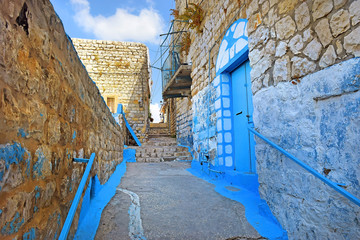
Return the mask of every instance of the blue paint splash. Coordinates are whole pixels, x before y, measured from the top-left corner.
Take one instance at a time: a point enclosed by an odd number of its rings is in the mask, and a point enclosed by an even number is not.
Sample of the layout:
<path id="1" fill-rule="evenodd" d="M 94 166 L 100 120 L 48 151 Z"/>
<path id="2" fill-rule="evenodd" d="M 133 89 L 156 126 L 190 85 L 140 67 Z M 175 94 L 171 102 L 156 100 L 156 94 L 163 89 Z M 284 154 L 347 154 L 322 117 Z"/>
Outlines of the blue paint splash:
<path id="1" fill-rule="evenodd" d="M 38 157 L 38 159 L 35 163 L 33 167 L 33 178 L 39 177 L 42 176 L 42 172 L 45 161 L 47 161 L 47 160 L 43 153 L 40 149 L 37 149 L 35 155 L 39 156 Z"/>
<path id="2" fill-rule="evenodd" d="M 86 191 L 83 199 L 77 231 L 74 238 L 79 240 L 84 239 L 94 239 L 97 230 L 99 225 L 102 212 L 105 207 L 115 194 L 116 192 L 116 188 L 120 183 L 122 177 L 126 171 L 126 162 L 135 162 L 135 149 L 124 149 L 123 154 L 123 162 L 116 167 L 116 169 L 109 179 L 104 185 L 100 185 L 99 181 L 96 176 L 93 181 L 88 187 Z M 95 191 L 94 197 L 91 197 L 91 191 Z M 91 190 L 93 184 L 95 184 L 95 190 Z"/>
<path id="3" fill-rule="evenodd" d="M 20 220 L 20 215 L 17 211 L 12 221 L 11 222 L 7 222 L 5 226 L 2 228 L 1 233 L 4 235 L 10 235 L 15 233 L 19 231 L 19 228 L 23 225 L 24 221 L 24 218 L 21 218 Z"/>
<path id="4" fill-rule="evenodd" d="M 24 234 L 23 235 L 23 240 L 35 240 L 36 238 L 36 230 L 35 228 L 31 228 L 30 231 Z"/>
<path id="5" fill-rule="evenodd" d="M 260 198 L 258 191 L 251 191 L 252 187 L 246 188 L 242 186 L 232 184 L 227 181 L 223 179 L 216 178 L 212 178 L 202 172 L 200 168 L 197 164 L 192 164 L 192 168 L 188 169 L 189 172 L 195 176 L 215 185 L 215 191 L 225 197 L 230 199 L 241 203 L 245 208 L 245 215 L 248 221 L 258 232 L 261 236 L 267 239 L 281 239 L 288 240 L 287 233 L 281 226 L 277 220 L 272 214 L 266 202 Z M 226 186 L 232 186 L 237 188 L 241 190 L 235 192 L 227 189 Z M 251 178 L 249 184 L 252 185 L 257 186 L 257 181 L 251 184 Z"/>
<path id="6" fill-rule="evenodd" d="M 8 170 L 11 164 L 15 164 L 17 165 L 23 162 L 24 161 L 27 163 L 26 174 L 29 173 L 30 169 L 30 164 L 31 156 L 28 150 L 22 147 L 20 143 L 16 142 L 12 144 L 0 145 L 0 160 L 3 160 L 5 164 L 5 171 Z M 4 170 L 0 172 L 0 181 L 4 180 L 3 179 L 4 174 Z M 27 154 L 27 158 L 25 158 L 25 154 Z"/>
<path id="7" fill-rule="evenodd" d="M 30 134 L 26 132 L 23 128 L 19 128 L 18 131 L 18 132 L 17 136 L 21 136 L 23 138 L 27 138 L 29 135 Z"/>
<path id="8" fill-rule="evenodd" d="M 76 137 L 76 131 L 74 130 L 72 138 L 74 140 Z"/>

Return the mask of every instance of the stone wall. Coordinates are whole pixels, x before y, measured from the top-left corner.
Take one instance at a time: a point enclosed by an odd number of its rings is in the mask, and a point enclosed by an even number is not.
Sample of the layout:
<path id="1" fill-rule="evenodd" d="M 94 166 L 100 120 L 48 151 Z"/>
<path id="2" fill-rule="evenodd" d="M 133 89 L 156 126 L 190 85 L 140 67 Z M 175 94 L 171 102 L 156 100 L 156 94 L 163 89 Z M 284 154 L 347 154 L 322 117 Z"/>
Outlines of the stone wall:
<path id="1" fill-rule="evenodd" d="M 116 123 L 102 98 L 96 85 L 92 82 L 78 57 L 70 39 L 66 35 L 62 24 L 49 1 L 13 0 L 15 1 L 2 1 L 0 12 L 0 174 L 0 239 L 56 239 L 59 235 L 85 168 L 86 164 L 72 162 L 72 157 L 82 157 L 89 158 L 91 153 L 95 152 L 96 156 L 91 175 L 97 174 L 103 184 L 122 160 L 123 136 L 120 126 Z M 73 223 L 73 228 L 77 225 L 79 209 Z"/>
<path id="2" fill-rule="evenodd" d="M 177 23 L 177 30 L 184 28 L 190 32 L 191 44 L 188 55 L 182 53 L 184 62 L 192 62 L 192 100 L 194 149 L 195 153 L 210 151 L 225 140 L 223 135 L 218 133 L 224 126 L 220 119 L 224 117 L 223 86 L 223 78 L 218 75 L 224 63 L 228 66 L 234 56 L 235 38 L 219 49 L 223 39 L 234 33 L 236 25 L 230 25 L 239 19 L 248 19 L 247 28 L 244 34 L 249 53 L 254 110 L 254 123 L 257 130 L 335 182 L 341 183 L 348 191 L 359 197 L 359 185 L 360 175 L 358 170 L 360 155 L 358 148 L 360 136 L 359 110 L 359 62 L 360 40 L 359 35 L 360 23 L 360 1 L 323 0 L 301 1 L 283 0 L 223 1 L 203 1 L 197 0 L 192 2 L 200 4 L 205 16 L 200 28 L 201 32 L 188 28 L 185 23 Z M 359 212 L 358 207 L 301 169 L 260 140 L 256 138 L 256 163 L 260 186 L 259 190 L 261 195 L 268 203 L 272 211 L 292 239 L 350 239 L 359 237 Z M 216 168 L 222 164 L 218 157 L 224 150 L 218 148 L 216 153 L 209 158 Z M 176 0 L 176 6 L 180 14 L 184 13 L 185 1 Z M 215 104 L 216 116 L 211 110 L 208 114 L 207 106 Z M 214 87 L 214 92 L 209 101 L 206 92 Z M 214 134 L 203 135 L 214 128 Z M 220 126 L 212 127 L 220 121 Z M 217 78 L 221 84 L 215 83 Z"/>
<path id="3" fill-rule="evenodd" d="M 149 113 L 150 95 L 149 80 L 150 78 L 148 56 L 148 48 L 143 44 L 139 43 L 96 40 L 72 39 L 79 56 L 89 73 L 90 77 L 94 80 L 106 102 L 109 106 L 112 112 L 116 112 L 117 105 L 122 103 L 128 121 L 138 138 L 142 142 L 147 138 Z"/>
<path id="4" fill-rule="evenodd" d="M 176 130 L 177 142 L 182 145 L 191 146 L 193 145 L 192 126 L 192 108 L 191 110 L 192 104 L 190 98 L 177 98 L 176 101 Z"/>

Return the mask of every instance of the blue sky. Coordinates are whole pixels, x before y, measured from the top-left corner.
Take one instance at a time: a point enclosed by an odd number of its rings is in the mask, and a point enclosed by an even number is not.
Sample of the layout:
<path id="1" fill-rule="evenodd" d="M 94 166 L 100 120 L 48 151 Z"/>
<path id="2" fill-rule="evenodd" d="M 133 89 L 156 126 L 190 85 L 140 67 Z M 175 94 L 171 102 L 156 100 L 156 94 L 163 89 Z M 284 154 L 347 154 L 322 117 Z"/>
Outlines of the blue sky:
<path id="1" fill-rule="evenodd" d="M 73 38 L 98 39 L 105 40 L 141 42 L 147 45 L 149 49 L 151 64 L 160 56 L 159 47 L 161 41 L 160 34 L 167 32 L 170 20 L 170 9 L 175 8 L 175 4 L 173 0 L 50 0 L 53 5 L 55 10 L 63 22 L 66 33 Z M 152 93 L 152 110 L 158 110 L 158 105 L 161 99 L 161 76 L 159 71 L 153 68 L 152 73 L 153 84 Z M 157 119 L 159 113 L 153 114 L 153 118 Z M 160 67 L 160 60 L 155 66 Z"/>

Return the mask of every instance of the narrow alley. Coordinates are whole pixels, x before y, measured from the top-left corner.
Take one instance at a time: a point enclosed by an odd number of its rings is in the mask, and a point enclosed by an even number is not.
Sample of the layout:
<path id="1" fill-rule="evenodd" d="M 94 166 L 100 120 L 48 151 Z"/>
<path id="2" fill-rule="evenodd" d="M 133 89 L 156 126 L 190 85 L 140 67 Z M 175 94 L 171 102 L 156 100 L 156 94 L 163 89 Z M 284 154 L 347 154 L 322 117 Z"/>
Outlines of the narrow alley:
<path id="1" fill-rule="evenodd" d="M 104 210 L 95 239 L 203 239 L 239 239 L 260 239 L 260 235 L 246 220 L 244 207 L 238 202 L 228 199 L 213 190 L 215 186 L 194 176 L 186 170 L 191 165 L 187 162 L 163 162 L 161 163 L 129 163 L 126 173 L 117 189 L 116 194 Z M 123 191 L 123 188 L 138 196 L 140 201 L 139 212 L 135 213 L 128 207 L 135 202 L 130 203 L 129 193 Z M 129 224 L 129 214 L 131 219 L 133 214 L 142 214 L 138 218 L 141 222 L 132 219 Z M 235 187 L 232 191 L 239 191 Z"/>
<path id="2" fill-rule="evenodd" d="M 136 0 L 113 1 L 109 0 L 1 0 L 0 17 L 0 240 L 72 240 L 111 239 L 147 240 L 251 240 L 256 239 L 285 240 L 360 239 L 360 0 Z"/>

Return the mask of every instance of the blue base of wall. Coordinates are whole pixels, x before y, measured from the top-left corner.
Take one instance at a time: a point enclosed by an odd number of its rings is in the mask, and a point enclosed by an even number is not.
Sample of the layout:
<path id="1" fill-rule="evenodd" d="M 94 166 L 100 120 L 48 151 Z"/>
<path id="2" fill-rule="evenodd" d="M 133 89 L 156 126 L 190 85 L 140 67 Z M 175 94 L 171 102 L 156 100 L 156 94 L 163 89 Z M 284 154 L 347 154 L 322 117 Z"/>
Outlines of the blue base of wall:
<path id="1" fill-rule="evenodd" d="M 286 231 L 281 226 L 277 220 L 272 214 L 270 209 L 265 201 L 261 199 L 258 190 L 258 185 L 257 174 L 246 174 L 233 171 L 229 171 L 218 173 L 210 170 L 219 171 L 212 168 L 209 169 L 207 163 L 201 164 L 197 161 L 193 161 L 191 165 L 193 167 L 187 170 L 195 176 L 205 180 L 215 185 L 215 191 L 216 191 L 223 196 L 243 204 L 245 208 L 245 216 L 248 221 L 259 233 L 262 236 L 269 239 L 288 239 Z M 240 189 L 240 191 L 232 191 L 227 189 L 228 185 Z"/>
<path id="2" fill-rule="evenodd" d="M 107 182 L 103 185 L 101 185 L 96 175 L 92 181 L 91 181 L 86 191 L 83 199 L 77 231 L 75 235 L 74 239 L 94 239 L 100 222 L 102 212 L 105 207 L 116 193 L 116 188 L 120 183 L 122 177 L 126 171 L 126 162 L 135 162 L 135 149 L 124 149 L 123 156 L 123 162 L 116 167 L 116 169 Z"/>

